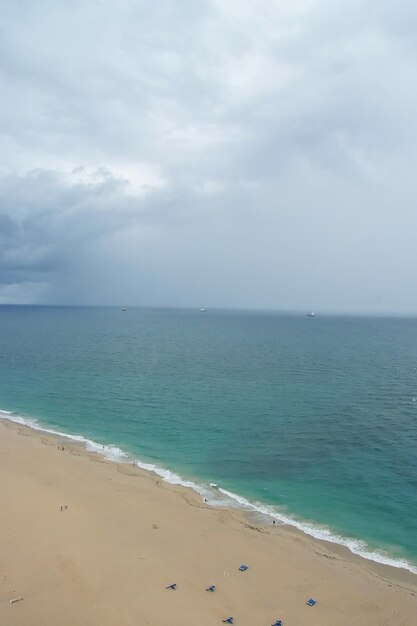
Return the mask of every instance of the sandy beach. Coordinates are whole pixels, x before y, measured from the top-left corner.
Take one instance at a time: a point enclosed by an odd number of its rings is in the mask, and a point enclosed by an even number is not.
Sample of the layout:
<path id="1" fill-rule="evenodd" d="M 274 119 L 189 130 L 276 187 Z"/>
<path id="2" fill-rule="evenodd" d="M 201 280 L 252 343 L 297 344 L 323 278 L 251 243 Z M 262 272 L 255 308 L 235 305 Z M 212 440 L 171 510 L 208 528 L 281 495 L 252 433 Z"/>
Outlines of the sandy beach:
<path id="1" fill-rule="evenodd" d="M 269 626 L 280 618 L 284 626 L 417 625 L 417 577 L 405 571 L 371 563 L 337 546 L 312 539 L 289 527 L 257 525 L 239 512 L 208 507 L 195 492 L 164 483 L 156 477 L 128 464 L 117 464 L 87 452 L 80 446 L 3 420 L 0 424 L 0 624 L 6 626 L 136 626 L 140 625 L 167 626 L 214 626 L 232 615 L 237 626 Z M 306 600 L 311 597 L 318 600 L 314 607 L 306 606 Z M 210 585 L 217 585 L 214 594 L 204 590 Z M 243 562 L 250 568 L 242 573 L 238 568 Z M 164 588 L 172 583 L 178 584 L 175 591 Z M 19 597 L 24 598 L 12 605 L 9 600 Z"/>

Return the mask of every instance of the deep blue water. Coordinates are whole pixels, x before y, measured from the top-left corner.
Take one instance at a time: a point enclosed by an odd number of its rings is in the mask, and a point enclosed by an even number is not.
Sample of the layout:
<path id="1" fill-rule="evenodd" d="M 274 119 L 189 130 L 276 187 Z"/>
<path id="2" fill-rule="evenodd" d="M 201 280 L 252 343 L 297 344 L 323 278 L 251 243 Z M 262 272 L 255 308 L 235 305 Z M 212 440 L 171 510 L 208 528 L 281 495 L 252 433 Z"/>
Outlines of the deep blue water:
<path id="1" fill-rule="evenodd" d="M 354 548 L 365 550 L 356 540 L 365 540 L 369 549 L 384 551 L 395 558 L 417 562 L 417 320 L 292 315 L 244 312 L 139 309 L 35 307 L 4 306 L 0 308 L 0 408 L 33 418 L 57 431 L 83 435 L 103 444 L 118 446 L 134 457 L 159 466 L 206 486 L 211 482 L 252 502 L 262 503 L 278 516 L 290 515 L 308 528 L 320 526 L 348 539 Z"/>

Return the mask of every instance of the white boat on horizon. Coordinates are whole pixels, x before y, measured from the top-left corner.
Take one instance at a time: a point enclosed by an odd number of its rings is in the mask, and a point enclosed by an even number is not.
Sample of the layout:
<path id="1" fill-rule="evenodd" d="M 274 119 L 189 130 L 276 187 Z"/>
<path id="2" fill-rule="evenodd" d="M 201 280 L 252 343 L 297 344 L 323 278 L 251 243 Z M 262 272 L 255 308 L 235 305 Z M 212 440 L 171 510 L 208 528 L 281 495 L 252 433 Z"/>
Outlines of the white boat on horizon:
<path id="1" fill-rule="evenodd" d="M 307 316 L 310 317 L 316 317 L 316 315 L 314 311 L 307 313 Z"/>

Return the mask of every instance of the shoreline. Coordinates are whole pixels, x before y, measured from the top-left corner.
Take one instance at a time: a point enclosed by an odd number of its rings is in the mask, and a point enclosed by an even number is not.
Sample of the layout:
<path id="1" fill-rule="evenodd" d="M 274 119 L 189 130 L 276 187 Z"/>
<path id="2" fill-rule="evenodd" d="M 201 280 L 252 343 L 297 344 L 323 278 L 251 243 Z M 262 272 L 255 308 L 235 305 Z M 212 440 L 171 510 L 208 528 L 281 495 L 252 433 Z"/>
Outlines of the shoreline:
<path id="1" fill-rule="evenodd" d="M 219 487 L 214 491 L 193 480 L 187 480 L 172 471 L 136 458 L 115 445 L 104 445 L 82 435 L 76 435 L 60 432 L 47 426 L 43 426 L 34 418 L 25 417 L 0 408 L 0 423 L 4 420 L 16 425 L 53 437 L 67 440 L 70 445 L 77 445 L 83 447 L 88 454 L 98 454 L 110 462 L 119 463 L 132 463 L 145 472 L 150 473 L 172 486 L 178 485 L 191 490 L 210 506 L 239 511 L 259 525 L 267 526 L 266 519 L 271 520 L 275 519 L 277 524 L 296 531 L 321 543 L 330 544 L 336 551 L 340 548 L 357 557 L 374 564 L 407 572 L 417 577 L 417 565 L 407 560 L 394 557 L 377 549 L 369 549 L 365 541 L 337 535 L 326 527 L 313 523 L 309 523 L 298 520 L 290 515 L 275 512 L 271 509 L 273 505 L 255 504 L 249 501 L 244 497 Z M 220 498 L 218 502 L 213 496 L 223 494 L 227 500 Z"/>
<path id="2" fill-rule="evenodd" d="M 241 510 L 212 507 L 204 503 L 198 494 L 185 487 L 164 482 L 160 477 L 130 463 L 114 463 L 70 440 L 3 419 L 0 423 L 1 481 L 6 504 L 0 515 L 0 534 L 4 559 L 2 590 L 0 594 L 0 621 L 12 625 L 66 623 L 89 624 L 195 624 L 215 624 L 228 615 L 235 615 L 236 624 L 272 623 L 277 618 L 283 619 L 284 626 L 366 624 L 410 624 L 417 607 L 417 577 L 410 572 L 366 560 L 353 554 L 345 547 L 310 537 L 288 525 L 262 526 Z M 201 590 L 208 584 L 216 584 L 218 589 L 212 602 Z M 241 562 L 249 562 L 249 571 L 243 575 L 236 570 Z M 317 597 L 317 607 L 305 607 L 307 597 Z M 170 594 L 164 586 L 178 582 L 178 592 Z M 22 595 L 24 601 L 9 605 L 11 598 Z M 122 606 L 126 612 L 121 621 L 116 621 Z M 146 595 L 138 594 L 138 585 L 146 587 Z M 69 511 L 59 509 L 68 502 Z M 179 591 L 187 588 L 186 596 Z"/>

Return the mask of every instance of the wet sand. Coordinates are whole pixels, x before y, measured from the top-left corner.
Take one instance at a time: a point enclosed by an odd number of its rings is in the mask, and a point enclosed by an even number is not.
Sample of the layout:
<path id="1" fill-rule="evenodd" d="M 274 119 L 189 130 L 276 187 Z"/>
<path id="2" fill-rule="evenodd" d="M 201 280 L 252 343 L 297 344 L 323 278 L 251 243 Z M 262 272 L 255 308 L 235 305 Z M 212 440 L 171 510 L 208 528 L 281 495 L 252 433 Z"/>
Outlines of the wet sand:
<path id="1" fill-rule="evenodd" d="M 283 620 L 283 626 L 383 626 L 417 625 L 417 576 L 404 570 L 378 565 L 351 554 L 347 549 L 316 540 L 285 526 L 262 526 L 236 511 L 210 508 L 194 492 L 164 483 L 155 476 L 128 464 L 117 464 L 85 451 L 84 447 L 5 421 L 0 421 L 0 624 L 7 626 L 145 626 L 214 626 L 232 615 L 236 626 L 270 626 L 278 618 Z M 309 608 L 305 602 L 310 596 L 317 599 L 317 605 Z M 246 573 L 237 570 L 242 562 L 250 565 Z M 210 584 L 217 585 L 214 594 L 204 590 Z M 164 588 L 174 582 L 178 585 L 175 591 Z M 23 600 L 10 605 L 10 599 L 22 596 Z"/>

